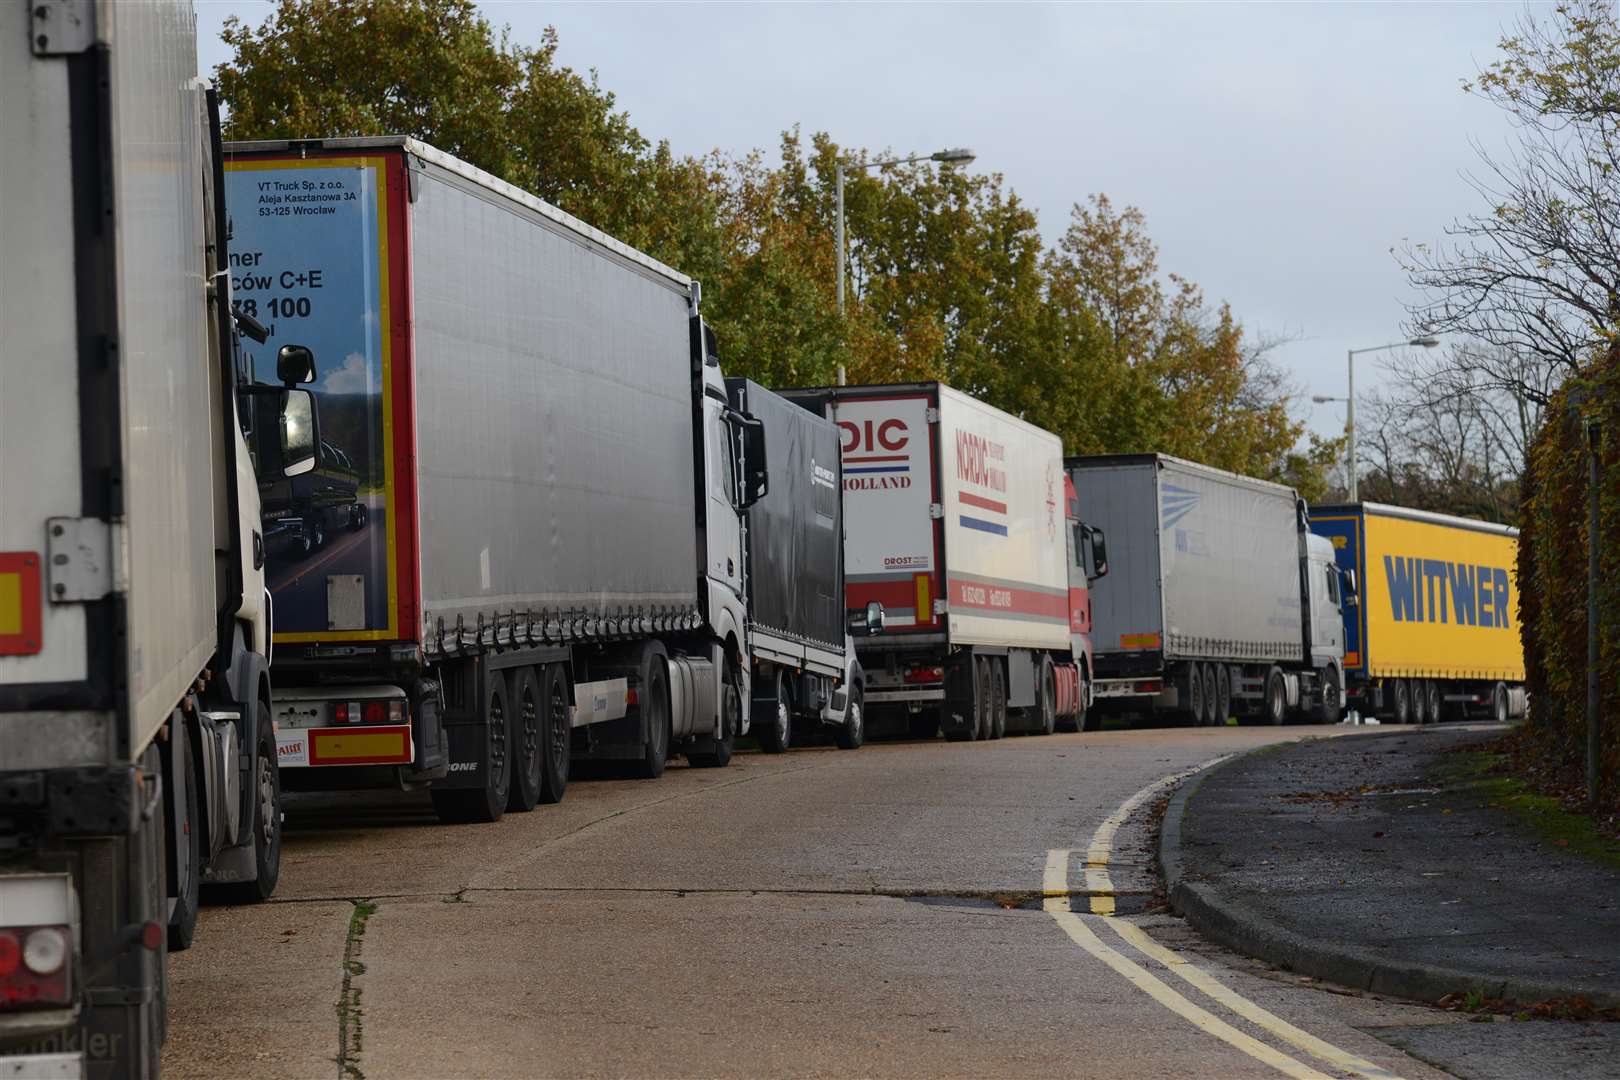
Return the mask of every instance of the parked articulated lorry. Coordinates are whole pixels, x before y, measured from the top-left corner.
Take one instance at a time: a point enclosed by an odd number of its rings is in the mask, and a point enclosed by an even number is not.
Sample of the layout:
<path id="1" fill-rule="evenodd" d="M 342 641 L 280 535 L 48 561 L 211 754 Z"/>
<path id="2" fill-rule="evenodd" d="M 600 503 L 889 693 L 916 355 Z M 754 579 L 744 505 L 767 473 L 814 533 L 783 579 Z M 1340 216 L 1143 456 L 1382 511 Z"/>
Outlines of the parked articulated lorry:
<path id="1" fill-rule="evenodd" d="M 1224 724 L 1232 715 L 1256 715 L 1281 724 L 1291 712 L 1337 723 L 1343 702 L 1343 582 L 1330 545 L 1309 531 L 1305 508 L 1293 489 L 1157 454 L 1072 457 L 1066 467 L 1091 521 L 1106 531 L 1113 544 L 1112 573 L 1093 593 L 1098 706 L 1107 713 L 1174 713 L 1197 724 Z"/>
<path id="2" fill-rule="evenodd" d="M 753 666 L 753 730 L 763 750 L 775 754 L 788 748 L 796 736 L 832 735 L 840 749 L 857 749 L 864 740 L 864 678 L 850 632 L 865 633 L 881 624 L 875 612 L 870 626 L 864 609 L 846 626 L 839 428 L 750 380 L 732 377 L 726 380 L 732 408 L 761 424 L 767 453 L 767 492 L 745 512 L 745 592 L 748 603 L 748 650 Z"/>
<path id="3" fill-rule="evenodd" d="M 872 603 L 883 605 L 882 628 L 858 640 L 870 730 L 902 725 L 923 738 L 942 732 L 951 740 L 998 738 L 1008 729 L 1043 733 L 1084 724 L 1091 680 L 1089 581 L 1107 571 L 1100 533 L 1081 524 L 1063 475 L 1061 442 L 1056 436 L 938 383 L 784 390 L 784 395 L 836 422 L 842 433 L 847 608 L 859 613 Z"/>
<path id="4" fill-rule="evenodd" d="M 1517 531 L 1507 526 L 1372 503 L 1312 507 L 1311 529 L 1332 544 L 1339 566 L 1358 582 L 1359 603 L 1344 610 L 1346 691 L 1349 706 L 1362 712 L 1408 723 L 1484 714 L 1499 720 L 1524 714 L 1526 701 L 1516 579 Z"/>
<path id="5" fill-rule="evenodd" d="M 0 1076 L 155 1077 L 165 1025 L 167 950 L 189 945 L 204 884 L 236 900 L 264 899 L 278 878 L 281 814 L 268 667 L 271 607 L 264 585 L 258 496 L 243 427 L 227 280 L 216 107 L 196 77 L 195 18 L 189 3 L 74 4 L 46 1 L 0 5 L 0 267 L 0 663 Z M 282 428 L 289 470 L 308 470 L 315 448 L 296 421 Z M 277 413 L 301 396 L 270 392 Z"/>
<path id="6" fill-rule="evenodd" d="M 562 797 L 573 759 L 613 760 L 655 777 L 675 751 L 697 764 L 724 765 L 747 727 L 751 697 L 742 512 L 765 491 L 762 427 L 730 406 L 712 336 L 701 322 L 697 283 L 524 192 L 437 149 L 404 137 L 234 144 L 227 149 L 227 197 L 236 232 L 231 273 L 241 300 L 278 341 L 307 342 L 327 358 L 313 385 L 322 439 L 343 452 L 357 478 L 364 522 L 308 557 L 271 557 L 268 584 L 278 609 L 275 665 L 280 759 L 288 786 L 428 785 L 443 819 L 488 821 Z"/>

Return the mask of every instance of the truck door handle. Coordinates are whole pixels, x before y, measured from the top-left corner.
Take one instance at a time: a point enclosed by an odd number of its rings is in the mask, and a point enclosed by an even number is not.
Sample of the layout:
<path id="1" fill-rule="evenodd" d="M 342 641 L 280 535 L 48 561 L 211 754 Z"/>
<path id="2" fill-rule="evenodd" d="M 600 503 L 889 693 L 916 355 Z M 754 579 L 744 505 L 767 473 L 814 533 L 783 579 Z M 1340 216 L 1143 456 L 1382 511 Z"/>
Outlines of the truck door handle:
<path id="1" fill-rule="evenodd" d="M 254 570 L 262 569 L 265 563 L 265 550 L 262 534 L 255 529 L 252 533 L 253 561 Z"/>

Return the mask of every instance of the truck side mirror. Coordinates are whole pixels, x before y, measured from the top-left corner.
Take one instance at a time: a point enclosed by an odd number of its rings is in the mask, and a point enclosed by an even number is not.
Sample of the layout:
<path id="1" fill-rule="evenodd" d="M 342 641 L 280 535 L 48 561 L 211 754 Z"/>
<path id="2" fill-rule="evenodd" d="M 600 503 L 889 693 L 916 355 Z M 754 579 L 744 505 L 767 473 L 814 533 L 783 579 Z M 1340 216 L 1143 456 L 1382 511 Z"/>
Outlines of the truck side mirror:
<path id="1" fill-rule="evenodd" d="M 1106 576 L 1109 569 L 1105 534 L 1100 528 L 1081 525 L 1076 529 L 1083 529 L 1085 542 L 1081 547 L 1086 554 L 1086 575 L 1089 580 L 1096 580 Z"/>
<path id="2" fill-rule="evenodd" d="M 741 508 L 746 510 L 768 494 L 769 484 L 765 431 L 763 423 L 748 414 L 734 413 L 728 418 L 735 424 L 740 435 L 743 459 Z"/>
<path id="3" fill-rule="evenodd" d="M 877 601 L 869 601 L 863 611 L 857 611 L 849 616 L 848 627 L 852 636 L 869 636 L 882 632 L 885 624 L 885 613 L 882 604 Z"/>
<path id="4" fill-rule="evenodd" d="M 313 382 L 316 375 L 314 356 L 310 349 L 301 345 L 290 344 L 280 347 L 277 358 L 277 377 L 285 386 L 291 386 Z"/>
<path id="5" fill-rule="evenodd" d="M 319 444 L 318 417 L 312 392 L 300 389 L 285 389 L 281 400 L 280 415 L 282 470 L 284 476 L 292 477 L 311 472 L 315 468 L 317 448 Z"/>

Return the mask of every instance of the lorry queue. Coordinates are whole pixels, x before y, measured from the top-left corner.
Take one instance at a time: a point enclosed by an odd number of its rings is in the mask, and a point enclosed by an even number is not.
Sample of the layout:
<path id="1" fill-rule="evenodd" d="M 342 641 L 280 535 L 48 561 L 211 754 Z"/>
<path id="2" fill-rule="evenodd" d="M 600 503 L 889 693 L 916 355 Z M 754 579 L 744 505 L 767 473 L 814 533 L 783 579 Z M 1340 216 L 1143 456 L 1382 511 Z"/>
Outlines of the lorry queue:
<path id="1" fill-rule="evenodd" d="M 1291 488 L 1153 454 L 1068 459 L 1037 415 L 1015 416 L 940 383 L 772 389 L 724 374 L 722 345 L 703 322 L 700 283 L 454 156 L 406 136 L 223 145 L 214 95 L 196 85 L 191 24 L 151 5 L 108 5 L 117 78 L 97 79 L 106 50 L 31 44 L 16 4 L 0 13 L 0 98 L 51 103 L 5 117 L 8 215 L 33 226 L 5 232 L 4 264 L 33 267 L 25 289 L 6 289 L 0 443 L 0 813 L 0 1056 L 84 1073 L 82 1056 L 34 1052 L 66 1032 L 123 1040 L 106 1076 L 154 1075 L 163 1035 L 166 950 L 189 946 L 203 892 L 248 903 L 270 896 L 280 872 L 282 789 L 422 788 L 445 822 L 488 822 L 564 798 L 572 765 L 590 760 L 651 779 L 673 758 L 723 768 L 745 735 L 769 753 L 818 737 L 854 751 L 873 733 L 966 741 L 1097 728 L 1105 715 L 1338 720 L 1347 706 L 1406 723 L 1483 710 L 1500 719 L 1524 711 L 1512 529 L 1372 504 L 1308 508 Z M 111 154 L 106 184 L 83 139 Z M 21 461 L 51 473 L 14 483 Z"/>

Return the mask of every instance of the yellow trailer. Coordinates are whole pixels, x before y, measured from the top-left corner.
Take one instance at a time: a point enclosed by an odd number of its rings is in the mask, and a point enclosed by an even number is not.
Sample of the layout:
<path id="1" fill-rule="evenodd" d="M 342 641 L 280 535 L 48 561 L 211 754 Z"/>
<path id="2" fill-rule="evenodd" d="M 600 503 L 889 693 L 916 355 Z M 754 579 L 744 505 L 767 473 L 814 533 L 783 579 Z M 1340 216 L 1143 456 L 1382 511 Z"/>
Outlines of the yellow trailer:
<path id="1" fill-rule="evenodd" d="M 1356 601 L 1345 609 L 1347 700 L 1350 707 L 1389 717 L 1400 723 L 1423 722 L 1484 712 L 1500 719 L 1523 713 L 1524 662 L 1518 617 L 1517 530 L 1502 525 L 1373 503 L 1314 507 L 1311 511 L 1311 530 L 1333 542 L 1339 567 L 1354 574 Z"/>

